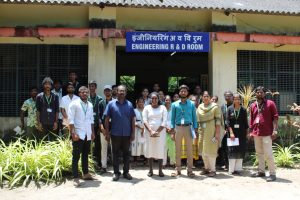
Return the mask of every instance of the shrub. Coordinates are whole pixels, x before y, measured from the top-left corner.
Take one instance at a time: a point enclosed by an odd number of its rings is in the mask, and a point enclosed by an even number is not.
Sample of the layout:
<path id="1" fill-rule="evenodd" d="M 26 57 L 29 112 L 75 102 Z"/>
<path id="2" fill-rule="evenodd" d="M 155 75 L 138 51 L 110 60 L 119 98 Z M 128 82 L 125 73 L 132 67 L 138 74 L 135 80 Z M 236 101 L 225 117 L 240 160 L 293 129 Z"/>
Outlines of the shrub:
<path id="1" fill-rule="evenodd" d="M 7 145 L 0 139 L 0 185 L 7 183 L 10 188 L 20 184 L 27 185 L 32 180 L 37 182 L 42 181 L 46 183 L 63 180 L 65 174 L 70 174 L 72 165 L 72 142 L 68 139 L 58 139 L 57 141 L 49 142 L 42 141 L 38 142 L 34 140 L 26 140 L 18 139 L 17 141 Z M 93 163 L 92 159 L 89 159 L 89 166 L 91 171 L 93 171 Z"/>
<path id="2" fill-rule="evenodd" d="M 274 156 L 275 161 L 277 166 L 282 167 L 294 167 L 297 161 L 298 163 L 299 159 L 299 153 L 300 155 L 299 146 L 299 142 L 288 147 L 283 147 L 277 144 L 274 144 L 273 148 Z"/>

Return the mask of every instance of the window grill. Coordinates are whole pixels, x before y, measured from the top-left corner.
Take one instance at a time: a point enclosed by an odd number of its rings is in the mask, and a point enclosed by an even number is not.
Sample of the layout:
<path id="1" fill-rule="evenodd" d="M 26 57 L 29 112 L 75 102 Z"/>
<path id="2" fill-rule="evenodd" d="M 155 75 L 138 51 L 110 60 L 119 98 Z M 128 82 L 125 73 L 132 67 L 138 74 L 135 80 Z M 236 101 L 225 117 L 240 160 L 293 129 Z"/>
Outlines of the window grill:
<path id="1" fill-rule="evenodd" d="M 267 95 L 269 99 L 273 99 L 277 106 L 280 115 L 293 114 L 288 107 L 288 105 L 292 105 L 294 102 L 299 104 L 300 100 L 300 52 L 286 52 L 264 51 L 257 51 L 237 50 L 237 77 L 238 87 L 251 84 L 255 87 L 262 85 L 273 92 L 278 91 L 281 95 L 272 97 L 271 95 Z"/>
<path id="2" fill-rule="evenodd" d="M 73 71 L 77 72 L 79 82 L 83 84 L 87 84 L 88 68 L 88 45 L 47 45 L 13 44 L 1 44 L 0 47 L 0 89 L 0 116 L 4 117 L 15 116 L 19 116 L 20 108 L 22 104 L 29 96 L 29 88 L 33 86 L 41 87 L 41 83 L 44 77 L 49 76 L 54 80 L 57 79 L 62 80 L 64 83 L 68 81 L 68 75 L 69 71 Z"/>

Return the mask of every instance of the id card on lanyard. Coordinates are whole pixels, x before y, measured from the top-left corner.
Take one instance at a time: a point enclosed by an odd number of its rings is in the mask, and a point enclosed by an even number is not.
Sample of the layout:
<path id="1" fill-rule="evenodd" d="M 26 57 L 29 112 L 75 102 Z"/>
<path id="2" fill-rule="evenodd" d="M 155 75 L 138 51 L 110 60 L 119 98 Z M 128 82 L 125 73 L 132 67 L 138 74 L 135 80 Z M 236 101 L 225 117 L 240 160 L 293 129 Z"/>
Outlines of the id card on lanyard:
<path id="1" fill-rule="evenodd" d="M 85 115 L 85 119 L 86 117 L 86 115 L 88 107 L 88 103 L 85 103 L 81 101 L 80 103 L 83 111 Z"/>
<path id="2" fill-rule="evenodd" d="M 260 107 L 257 100 L 256 102 L 257 110 L 258 110 L 258 114 L 255 119 L 255 124 L 259 124 L 260 122 L 260 115 L 262 114 L 264 106 L 264 101 Z"/>
<path id="3" fill-rule="evenodd" d="M 51 93 L 49 99 L 45 94 L 45 98 L 47 102 L 48 106 L 47 111 L 48 113 L 52 113 L 52 110 L 50 106 L 51 106 L 52 98 L 52 96 Z"/>
<path id="4" fill-rule="evenodd" d="M 238 120 L 240 113 L 241 107 L 237 110 L 238 111 L 234 110 L 234 114 L 236 123 L 234 124 L 234 128 L 239 129 L 237 128 L 241 128 L 240 127 L 237 121 L 238 121 Z"/>

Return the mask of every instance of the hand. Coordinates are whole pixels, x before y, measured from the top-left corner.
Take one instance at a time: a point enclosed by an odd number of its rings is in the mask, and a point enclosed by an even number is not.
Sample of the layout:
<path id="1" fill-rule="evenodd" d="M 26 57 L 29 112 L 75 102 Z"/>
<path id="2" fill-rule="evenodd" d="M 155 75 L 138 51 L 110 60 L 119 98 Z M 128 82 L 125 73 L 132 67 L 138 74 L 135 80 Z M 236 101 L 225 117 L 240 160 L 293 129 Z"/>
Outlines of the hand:
<path id="1" fill-rule="evenodd" d="M 275 140 L 277 137 L 277 131 L 273 131 L 272 135 L 271 136 L 272 140 Z"/>
<path id="2" fill-rule="evenodd" d="M 21 124 L 20 128 L 23 130 L 24 130 L 24 124 Z"/>
<path id="3" fill-rule="evenodd" d="M 215 135 L 215 139 L 219 142 L 221 142 L 220 139 L 220 133 L 219 132 L 217 133 L 216 131 Z"/>
<path id="4" fill-rule="evenodd" d="M 94 141 L 95 137 L 95 133 L 92 133 L 91 138 L 92 141 Z"/>
<path id="5" fill-rule="evenodd" d="M 249 132 L 247 135 L 247 139 L 250 141 L 251 141 L 253 137 Z"/>
<path id="6" fill-rule="evenodd" d="M 77 135 L 74 131 L 72 134 L 72 140 L 74 141 L 78 141 L 79 139 L 78 133 Z"/>
<path id="7" fill-rule="evenodd" d="M 173 133 L 171 133 L 171 138 L 174 142 L 175 140 L 175 134 Z"/>
<path id="8" fill-rule="evenodd" d="M 132 133 L 130 138 L 130 142 L 133 142 L 135 139 L 135 134 Z"/>
<path id="9" fill-rule="evenodd" d="M 175 134 L 176 132 L 174 128 L 170 130 L 171 135 L 172 134 Z"/>
<path id="10" fill-rule="evenodd" d="M 195 133 L 197 136 L 198 132 L 198 129 L 196 127 L 195 129 Z"/>
<path id="11" fill-rule="evenodd" d="M 53 130 L 57 130 L 58 127 L 58 123 L 56 122 L 54 122 Z"/>
<path id="12" fill-rule="evenodd" d="M 106 135 L 105 133 L 105 138 L 107 142 L 110 142 L 110 134 L 108 132 Z"/>
<path id="13" fill-rule="evenodd" d="M 142 128 L 141 130 L 141 134 L 143 137 L 144 132 L 144 128 Z"/>
<path id="14" fill-rule="evenodd" d="M 150 137 L 155 137 L 155 134 L 156 132 L 152 130 L 150 130 Z"/>
<path id="15" fill-rule="evenodd" d="M 235 136 L 234 133 L 230 133 L 230 138 L 233 142 L 235 140 Z"/>

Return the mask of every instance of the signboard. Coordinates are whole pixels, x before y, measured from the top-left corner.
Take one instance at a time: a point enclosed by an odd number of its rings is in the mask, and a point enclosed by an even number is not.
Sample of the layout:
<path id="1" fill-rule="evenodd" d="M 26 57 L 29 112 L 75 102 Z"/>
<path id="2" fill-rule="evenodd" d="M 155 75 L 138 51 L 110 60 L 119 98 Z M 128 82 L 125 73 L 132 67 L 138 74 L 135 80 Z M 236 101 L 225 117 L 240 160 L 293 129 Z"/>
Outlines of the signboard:
<path id="1" fill-rule="evenodd" d="M 126 32 L 126 52 L 209 52 L 209 48 L 210 40 L 209 33 L 203 32 Z"/>

